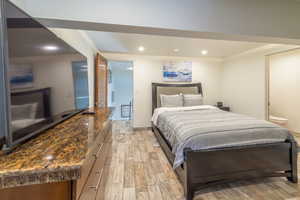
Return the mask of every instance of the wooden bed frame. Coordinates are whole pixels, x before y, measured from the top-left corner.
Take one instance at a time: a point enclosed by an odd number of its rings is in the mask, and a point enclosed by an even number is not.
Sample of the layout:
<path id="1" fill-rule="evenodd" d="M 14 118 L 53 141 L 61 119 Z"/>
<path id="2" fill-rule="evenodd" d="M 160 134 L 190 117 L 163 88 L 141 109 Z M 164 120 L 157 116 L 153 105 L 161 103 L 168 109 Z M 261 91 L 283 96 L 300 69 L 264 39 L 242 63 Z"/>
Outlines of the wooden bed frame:
<path id="1" fill-rule="evenodd" d="M 297 143 L 293 140 L 289 140 L 282 142 L 269 144 L 251 145 L 236 147 L 230 147 L 205 150 L 193 150 L 189 148 L 184 149 L 184 164 L 176 169 L 174 169 L 184 187 L 186 200 L 192 200 L 194 195 L 195 191 L 217 184 L 254 178 L 277 177 L 285 177 L 290 181 L 294 183 L 298 183 L 297 170 Z M 202 90 L 201 83 L 187 84 L 176 84 L 152 83 L 152 90 L 153 110 L 158 107 L 157 96 L 157 87 L 197 87 L 200 94 L 202 94 Z M 152 129 L 155 135 L 170 163 L 172 166 L 174 159 L 171 146 L 164 136 L 156 126 L 152 123 Z"/>

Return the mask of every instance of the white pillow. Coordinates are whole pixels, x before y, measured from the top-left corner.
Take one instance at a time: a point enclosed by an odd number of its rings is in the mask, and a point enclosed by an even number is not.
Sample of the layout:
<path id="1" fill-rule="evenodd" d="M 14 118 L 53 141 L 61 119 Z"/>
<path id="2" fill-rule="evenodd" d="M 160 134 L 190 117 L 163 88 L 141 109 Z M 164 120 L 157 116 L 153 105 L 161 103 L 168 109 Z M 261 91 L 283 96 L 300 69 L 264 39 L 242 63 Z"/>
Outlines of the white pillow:
<path id="1" fill-rule="evenodd" d="M 183 105 L 183 98 L 181 94 L 175 95 L 162 95 L 164 94 L 160 95 L 161 101 L 161 107 L 182 107 Z"/>
<path id="2" fill-rule="evenodd" d="M 17 120 L 30 119 L 34 119 L 36 118 L 37 110 L 37 103 L 32 103 L 32 104 L 14 105 L 11 106 L 11 110 L 12 120 Z"/>
<path id="3" fill-rule="evenodd" d="M 196 106 L 203 105 L 203 96 L 200 94 L 184 94 L 183 97 L 184 106 Z"/>

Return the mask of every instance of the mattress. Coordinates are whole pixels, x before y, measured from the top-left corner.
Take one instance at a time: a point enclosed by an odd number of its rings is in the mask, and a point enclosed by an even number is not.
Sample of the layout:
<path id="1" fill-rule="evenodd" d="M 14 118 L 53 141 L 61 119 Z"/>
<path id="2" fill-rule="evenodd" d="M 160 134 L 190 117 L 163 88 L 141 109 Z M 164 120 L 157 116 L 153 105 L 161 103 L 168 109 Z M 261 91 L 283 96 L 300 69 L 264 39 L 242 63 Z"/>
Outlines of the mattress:
<path id="1" fill-rule="evenodd" d="M 153 122 L 165 137 L 172 147 L 172 151 L 175 156 L 173 167 L 176 168 L 184 162 L 183 150 L 186 148 L 190 148 L 194 150 L 205 150 L 209 149 L 239 146 L 283 142 L 289 139 L 293 139 L 293 137 L 288 130 L 277 125 L 269 122 L 242 115 L 224 111 L 212 106 L 197 106 L 193 107 L 163 108 L 157 108 L 154 113 L 152 120 Z"/>

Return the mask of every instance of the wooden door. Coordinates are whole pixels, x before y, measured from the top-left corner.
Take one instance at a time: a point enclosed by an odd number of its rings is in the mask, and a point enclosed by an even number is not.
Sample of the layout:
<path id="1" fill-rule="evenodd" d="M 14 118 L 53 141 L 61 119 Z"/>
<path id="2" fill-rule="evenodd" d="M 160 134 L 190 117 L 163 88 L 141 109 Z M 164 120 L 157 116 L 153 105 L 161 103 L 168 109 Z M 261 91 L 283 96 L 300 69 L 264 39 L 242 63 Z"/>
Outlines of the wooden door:
<path id="1" fill-rule="evenodd" d="M 98 53 L 96 56 L 95 63 L 95 106 L 100 107 L 107 107 L 107 100 L 108 80 L 108 71 L 107 60 L 102 56 Z"/>

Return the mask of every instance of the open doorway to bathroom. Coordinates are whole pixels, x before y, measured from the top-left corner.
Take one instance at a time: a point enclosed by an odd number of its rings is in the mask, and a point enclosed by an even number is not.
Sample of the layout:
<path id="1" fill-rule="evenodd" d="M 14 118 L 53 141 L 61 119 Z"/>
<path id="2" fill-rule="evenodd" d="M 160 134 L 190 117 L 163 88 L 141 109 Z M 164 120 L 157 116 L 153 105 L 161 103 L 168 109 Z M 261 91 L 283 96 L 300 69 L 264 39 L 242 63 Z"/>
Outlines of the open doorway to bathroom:
<path id="1" fill-rule="evenodd" d="M 127 128 L 131 128 L 131 124 L 133 113 L 133 62 L 129 61 L 116 61 L 112 60 L 108 62 L 109 73 L 108 84 L 108 106 L 113 108 L 112 119 L 115 121 L 114 124 L 119 124 L 119 129 L 126 130 Z"/>
<path id="2" fill-rule="evenodd" d="M 268 56 L 268 70 L 269 78 L 268 82 L 269 98 L 269 104 L 268 108 L 269 118 L 270 121 L 279 125 L 288 128 L 295 136 L 300 136 L 300 112 L 298 111 L 300 106 L 300 49 L 295 49 L 287 51 L 274 54 Z"/>
<path id="3" fill-rule="evenodd" d="M 75 61 L 73 62 L 72 63 L 72 68 L 74 84 L 74 85 L 75 105 L 76 109 L 83 109 L 88 107 L 89 105 L 89 101 L 88 82 L 88 72 L 87 62 L 85 61 Z"/>

